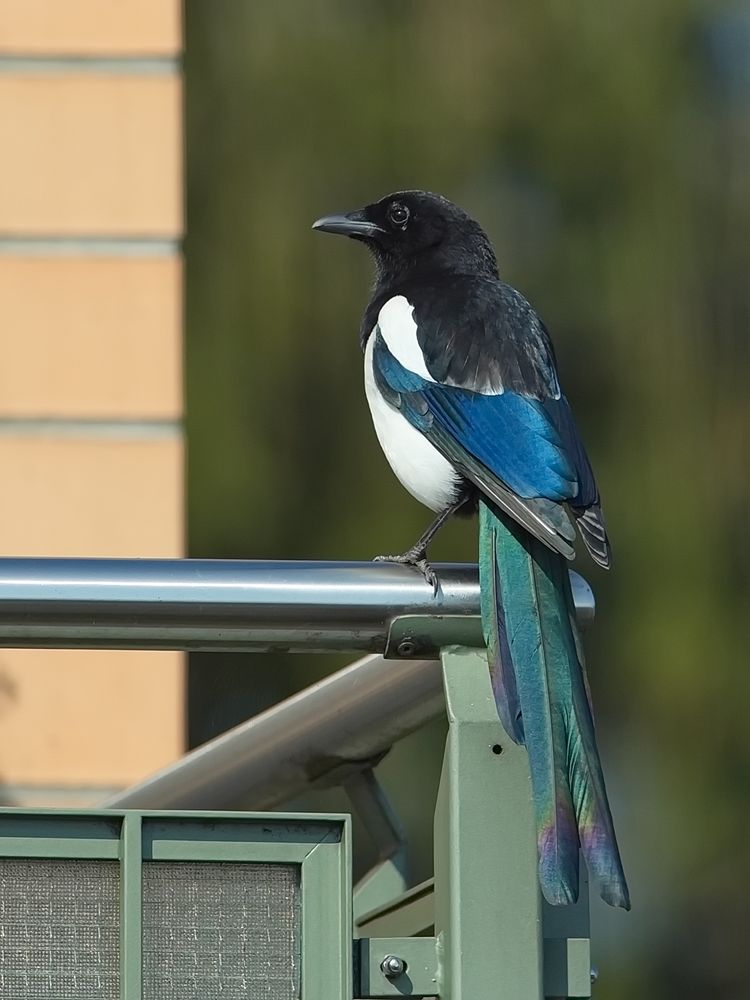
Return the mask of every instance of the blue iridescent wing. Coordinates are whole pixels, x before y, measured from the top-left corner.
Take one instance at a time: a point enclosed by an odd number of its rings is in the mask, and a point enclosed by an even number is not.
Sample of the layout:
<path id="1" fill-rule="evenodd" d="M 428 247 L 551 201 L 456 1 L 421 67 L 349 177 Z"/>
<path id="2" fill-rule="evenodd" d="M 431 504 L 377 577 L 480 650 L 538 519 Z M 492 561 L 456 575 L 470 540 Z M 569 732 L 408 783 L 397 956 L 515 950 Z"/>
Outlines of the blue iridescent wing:
<path id="1" fill-rule="evenodd" d="M 577 503 L 581 493 L 579 476 L 564 433 L 567 404 L 564 398 L 536 400 L 511 391 L 495 394 L 486 394 L 426 380 L 400 364 L 389 351 L 377 328 L 373 359 L 376 381 L 381 392 L 466 478 L 475 483 L 482 492 L 548 545 L 572 559 L 574 531 L 560 503 Z"/>

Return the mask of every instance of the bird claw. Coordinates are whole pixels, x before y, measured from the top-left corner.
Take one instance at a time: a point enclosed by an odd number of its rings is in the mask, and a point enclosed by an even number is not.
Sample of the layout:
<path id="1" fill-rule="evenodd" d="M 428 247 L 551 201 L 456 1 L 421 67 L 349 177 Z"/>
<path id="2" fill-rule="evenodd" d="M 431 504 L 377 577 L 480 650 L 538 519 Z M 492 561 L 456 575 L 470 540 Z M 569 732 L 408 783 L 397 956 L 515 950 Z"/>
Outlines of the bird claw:
<path id="1" fill-rule="evenodd" d="M 426 558 L 421 558 L 413 564 L 422 574 L 426 582 L 432 587 L 434 596 L 438 596 L 439 586 L 439 581 L 436 573 Z"/>
<path id="2" fill-rule="evenodd" d="M 374 562 L 389 562 L 413 567 L 421 573 L 427 583 L 432 587 L 434 595 L 437 596 L 439 589 L 439 581 L 436 573 L 425 557 L 423 553 L 410 551 L 399 555 L 381 555 L 374 557 Z"/>

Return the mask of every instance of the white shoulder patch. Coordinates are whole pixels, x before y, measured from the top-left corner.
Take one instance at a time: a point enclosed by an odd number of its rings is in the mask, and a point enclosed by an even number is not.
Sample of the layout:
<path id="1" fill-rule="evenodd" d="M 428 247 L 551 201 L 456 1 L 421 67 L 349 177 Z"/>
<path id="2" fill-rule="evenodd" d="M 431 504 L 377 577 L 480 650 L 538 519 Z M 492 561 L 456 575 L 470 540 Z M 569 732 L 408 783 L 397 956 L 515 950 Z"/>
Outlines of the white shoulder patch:
<path id="1" fill-rule="evenodd" d="M 382 337 L 391 354 L 396 358 L 403 367 L 431 382 L 436 381 L 427 370 L 423 354 L 417 339 L 417 326 L 413 318 L 414 308 L 405 297 L 398 295 L 388 300 L 381 309 L 378 316 L 378 326 Z"/>

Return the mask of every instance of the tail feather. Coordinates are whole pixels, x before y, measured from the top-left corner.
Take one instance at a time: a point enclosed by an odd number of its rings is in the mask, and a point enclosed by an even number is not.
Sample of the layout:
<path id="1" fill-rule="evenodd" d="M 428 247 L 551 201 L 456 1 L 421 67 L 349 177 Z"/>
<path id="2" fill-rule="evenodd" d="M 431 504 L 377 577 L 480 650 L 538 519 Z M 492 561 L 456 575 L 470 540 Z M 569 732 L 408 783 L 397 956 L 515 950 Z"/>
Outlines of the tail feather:
<path id="1" fill-rule="evenodd" d="M 616 840 L 597 748 L 583 662 L 575 626 L 573 601 L 566 562 L 497 509 L 480 501 L 480 571 L 482 614 L 493 686 L 500 716 L 511 738 L 527 746 L 537 821 L 540 884 L 545 898 L 554 905 L 574 902 L 578 895 L 578 854 L 580 846 L 589 869 L 600 883 L 602 897 L 611 904 L 629 908 L 629 898 Z"/>
<path id="2" fill-rule="evenodd" d="M 481 614 L 482 620 L 487 626 L 485 635 L 492 688 L 500 717 L 506 732 L 517 743 L 524 744 L 523 725 L 517 689 L 508 642 L 504 608 L 499 592 L 500 584 L 494 526 L 490 525 L 487 529 L 490 537 L 490 544 L 480 546 L 480 574 L 483 580 L 489 581 L 489 585 L 480 587 Z"/>

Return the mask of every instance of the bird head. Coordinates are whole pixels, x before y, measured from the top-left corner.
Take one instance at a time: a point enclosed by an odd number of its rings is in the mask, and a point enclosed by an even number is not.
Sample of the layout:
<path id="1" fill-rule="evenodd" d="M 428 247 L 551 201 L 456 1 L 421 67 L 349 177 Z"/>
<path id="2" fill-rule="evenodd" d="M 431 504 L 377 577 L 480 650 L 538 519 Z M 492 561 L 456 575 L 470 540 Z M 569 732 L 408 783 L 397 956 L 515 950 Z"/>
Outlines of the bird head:
<path id="1" fill-rule="evenodd" d="M 381 277 L 397 277 L 414 270 L 497 275 L 496 259 L 489 239 L 476 221 L 458 206 L 442 196 L 424 191 L 401 191 L 389 195 L 361 209 L 342 214 L 325 216 L 314 223 L 313 230 L 349 236 L 364 243 L 373 255 Z"/>

